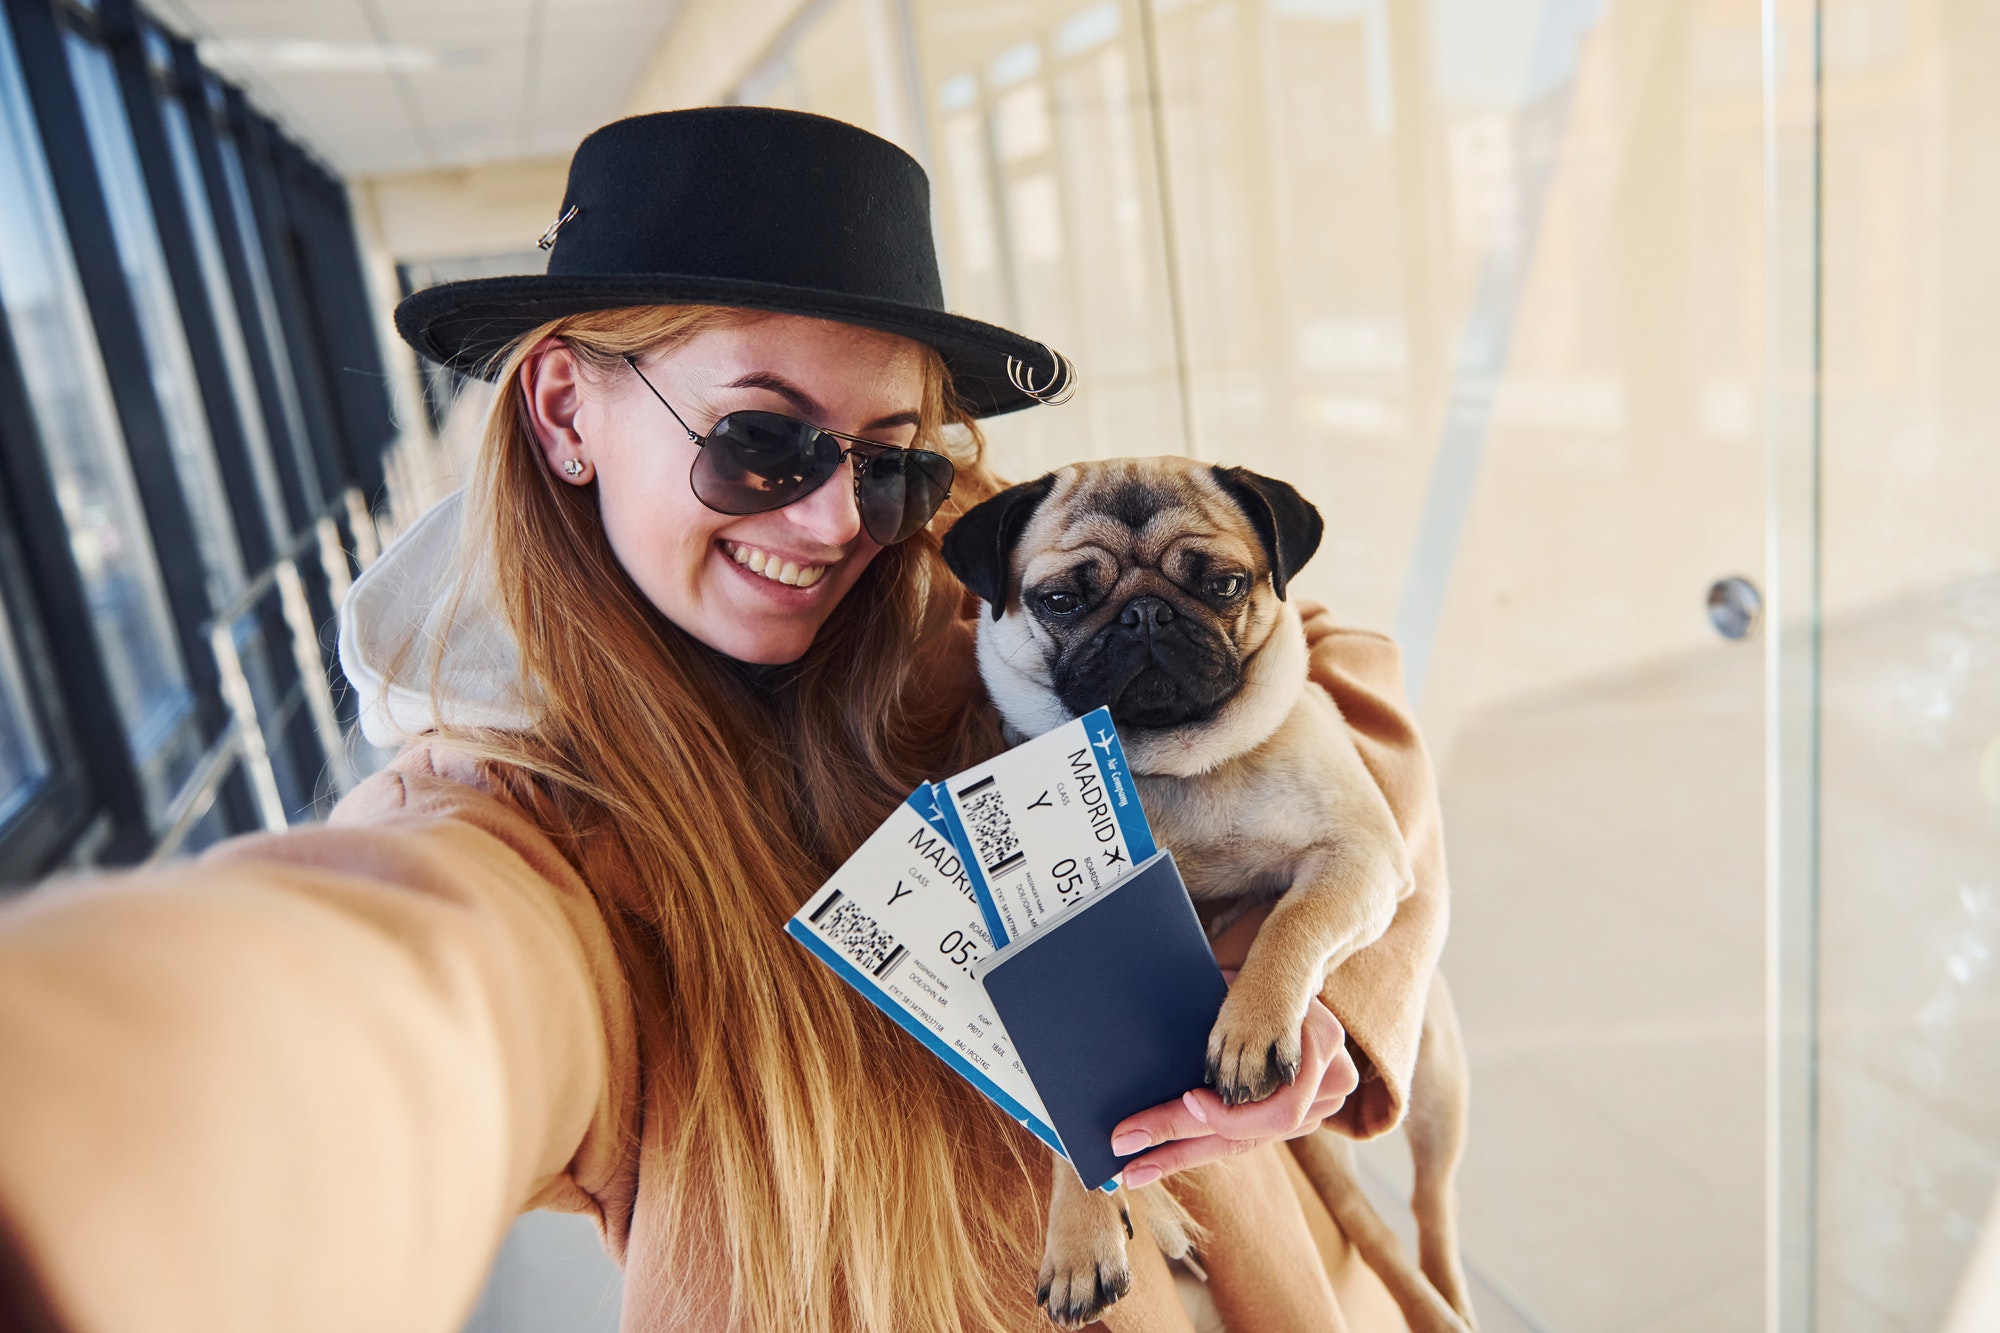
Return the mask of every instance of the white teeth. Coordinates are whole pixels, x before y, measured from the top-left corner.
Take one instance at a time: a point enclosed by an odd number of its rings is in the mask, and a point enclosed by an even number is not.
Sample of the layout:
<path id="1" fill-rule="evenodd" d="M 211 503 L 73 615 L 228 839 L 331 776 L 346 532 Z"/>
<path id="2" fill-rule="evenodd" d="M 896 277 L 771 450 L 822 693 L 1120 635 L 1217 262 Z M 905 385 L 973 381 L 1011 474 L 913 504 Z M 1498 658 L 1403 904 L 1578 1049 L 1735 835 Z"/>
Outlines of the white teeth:
<path id="1" fill-rule="evenodd" d="M 726 544 L 729 553 L 736 562 L 771 580 L 785 585 L 806 588 L 813 586 L 824 576 L 827 566 L 802 565 L 744 544 Z"/>

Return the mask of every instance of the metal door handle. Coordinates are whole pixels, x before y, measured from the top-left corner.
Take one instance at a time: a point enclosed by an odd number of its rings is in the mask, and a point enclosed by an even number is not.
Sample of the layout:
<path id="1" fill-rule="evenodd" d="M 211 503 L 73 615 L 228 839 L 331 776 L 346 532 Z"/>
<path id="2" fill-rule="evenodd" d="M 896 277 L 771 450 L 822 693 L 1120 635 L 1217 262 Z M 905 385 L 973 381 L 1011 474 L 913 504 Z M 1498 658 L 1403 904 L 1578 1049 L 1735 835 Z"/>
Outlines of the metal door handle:
<path id="1" fill-rule="evenodd" d="M 1749 579 L 1739 576 L 1726 576 L 1712 584 L 1707 595 L 1707 614 L 1716 631 L 1727 639 L 1740 640 L 1749 636 L 1760 622 L 1763 603 L 1761 593 Z"/>

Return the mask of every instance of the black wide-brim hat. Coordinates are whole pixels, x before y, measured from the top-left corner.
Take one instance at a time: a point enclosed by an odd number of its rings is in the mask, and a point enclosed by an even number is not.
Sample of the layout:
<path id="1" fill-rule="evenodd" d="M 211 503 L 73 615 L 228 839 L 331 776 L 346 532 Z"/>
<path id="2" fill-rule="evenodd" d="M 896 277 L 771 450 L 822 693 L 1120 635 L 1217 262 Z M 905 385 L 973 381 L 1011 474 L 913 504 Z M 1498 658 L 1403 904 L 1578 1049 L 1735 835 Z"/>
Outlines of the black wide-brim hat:
<path id="1" fill-rule="evenodd" d="M 1066 397 L 1074 378 L 1068 361 L 1034 339 L 946 311 L 931 227 L 928 180 L 920 164 L 891 143 L 846 123 L 811 114 L 760 107 L 715 107 L 650 114 L 617 121 L 585 137 L 572 157 L 565 198 L 542 244 L 551 251 L 546 274 L 456 281 L 421 290 L 402 301 L 395 312 L 396 329 L 422 355 L 472 375 L 497 374 L 498 354 L 522 334 L 562 316 L 602 309 L 659 304 L 723 305 L 822 318 L 896 333 L 930 345 L 942 354 L 960 400 L 974 416 L 988 416 Z"/>

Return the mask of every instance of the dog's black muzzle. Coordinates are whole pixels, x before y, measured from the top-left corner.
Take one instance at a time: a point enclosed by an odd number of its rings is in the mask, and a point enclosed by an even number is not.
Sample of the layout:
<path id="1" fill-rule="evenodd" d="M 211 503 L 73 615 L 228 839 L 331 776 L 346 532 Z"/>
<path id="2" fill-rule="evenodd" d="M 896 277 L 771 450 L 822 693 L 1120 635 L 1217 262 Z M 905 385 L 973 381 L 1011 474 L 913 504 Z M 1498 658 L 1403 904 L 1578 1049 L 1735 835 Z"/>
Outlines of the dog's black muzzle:
<path id="1" fill-rule="evenodd" d="M 1166 728 L 1207 719 L 1238 690 L 1242 666 L 1229 640 L 1159 596 L 1145 593 L 1132 599 L 1088 641 L 1064 655 L 1055 672 L 1054 687 L 1065 705 L 1078 715 L 1100 706 L 1109 706 L 1115 723 L 1150 729 Z"/>

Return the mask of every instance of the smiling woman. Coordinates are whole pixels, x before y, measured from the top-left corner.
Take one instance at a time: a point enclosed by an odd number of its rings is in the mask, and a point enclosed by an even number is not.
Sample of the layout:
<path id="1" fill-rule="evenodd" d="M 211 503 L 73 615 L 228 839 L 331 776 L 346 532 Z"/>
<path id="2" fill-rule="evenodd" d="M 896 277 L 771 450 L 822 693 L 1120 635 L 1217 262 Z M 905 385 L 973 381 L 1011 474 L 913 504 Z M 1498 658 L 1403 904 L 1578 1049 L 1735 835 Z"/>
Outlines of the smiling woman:
<path id="1" fill-rule="evenodd" d="M 342 607 L 341 656 L 370 738 L 403 753 L 341 803 L 330 826 L 228 844 L 202 862 L 62 896 L 0 925 L 0 1142 L 35 1140 L 34 1157 L 0 1155 L 0 1286 L 14 1245 L 69 1327 L 453 1329 L 462 1320 L 510 1216 L 535 1207 L 590 1213 L 623 1266 L 625 1323 L 658 1329 L 1033 1330 L 1049 1326 L 1036 1298 L 1050 1162 L 1040 1143 L 789 939 L 783 923 L 917 786 L 996 752 L 1000 729 L 978 686 L 967 597 L 942 560 L 940 531 L 995 490 L 978 419 L 1063 397 L 1069 365 L 1041 344 L 943 310 L 921 168 L 888 143 L 822 117 L 727 107 L 644 117 L 603 129 L 578 149 L 547 275 L 445 284 L 406 300 L 397 324 L 420 350 L 498 380 L 470 490 L 430 512 L 357 581 Z M 1175 1125 L 1167 1170 L 1217 1158 L 1186 1185 L 1232 1333 L 1393 1323 L 1394 1314 L 1290 1159 L 1218 1125 Z M 1322 630 L 1315 671 L 1362 723 L 1399 814 L 1436 853 L 1423 751 L 1395 701 L 1396 660 L 1381 639 Z M 1141 1234 L 1131 1287 L 1105 1316 L 1116 1333 L 1192 1333 L 1165 1259 Z"/>

